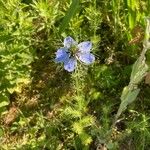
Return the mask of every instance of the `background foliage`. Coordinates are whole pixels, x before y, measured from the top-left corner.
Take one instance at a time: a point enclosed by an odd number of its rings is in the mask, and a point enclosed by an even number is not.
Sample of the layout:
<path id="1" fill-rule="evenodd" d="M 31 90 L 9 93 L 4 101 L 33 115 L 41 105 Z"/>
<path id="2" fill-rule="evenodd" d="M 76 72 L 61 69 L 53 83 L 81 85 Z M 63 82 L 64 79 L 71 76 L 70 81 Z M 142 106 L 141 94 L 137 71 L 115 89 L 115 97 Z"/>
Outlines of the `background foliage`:
<path id="1" fill-rule="evenodd" d="M 5 150 L 13 149 L 36 150 L 68 150 L 99 150 L 107 149 L 114 150 L 146 150 L 150 149 L 150 136 L 149 115 L 150 105 L 149 101 L 150 93 L 150 75 L 149 70 L 150 60 L 149 43 L 150 23 L 148 18 L 150 7 L 150 1 L 140 0 L 137 1 L 133 0 L 71 0 L 1 0 L 0 3 L 0 101 L 0 149 Z M 71 73 L 66 72 L 61 65 L 54 63 L 56 49 L 63 46 L 63 39 L 67 36 L 71 36 L 79 42 L 90 40 L 93 44 L 93 52 L 96 57 L 95 63 L 91 66 L 78 65 L 78 69 Z"/>

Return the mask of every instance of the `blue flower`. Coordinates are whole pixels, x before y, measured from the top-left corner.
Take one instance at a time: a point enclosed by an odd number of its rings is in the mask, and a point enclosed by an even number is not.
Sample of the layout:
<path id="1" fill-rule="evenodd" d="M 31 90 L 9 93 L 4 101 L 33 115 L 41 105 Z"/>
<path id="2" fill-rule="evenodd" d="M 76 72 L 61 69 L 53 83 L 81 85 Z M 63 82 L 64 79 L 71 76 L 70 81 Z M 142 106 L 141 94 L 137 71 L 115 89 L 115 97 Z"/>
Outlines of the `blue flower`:
<path id="1" fill-rule="evenodd" d="M 60 63 L 64 63 L 64 69 L 70 72 L 74 71 L 75 67 L 76 69 L 77 64 L 77 60 L 79 60 L 79 61 L 84 63 L 84 64 L 88 65 L 94 62 L 95 61 L 95 57 L 94 55 L 90 53 L 92 47 L 92 43 L 88 41 L 82 42 L 79 44 L 77 44 L 77 43 L 74 39 L 69 36 L 64 39 L 64 47 L 58 49 L 56 53 L 56 56 L 55 61 L 59 63 L 60 61 Z"/>

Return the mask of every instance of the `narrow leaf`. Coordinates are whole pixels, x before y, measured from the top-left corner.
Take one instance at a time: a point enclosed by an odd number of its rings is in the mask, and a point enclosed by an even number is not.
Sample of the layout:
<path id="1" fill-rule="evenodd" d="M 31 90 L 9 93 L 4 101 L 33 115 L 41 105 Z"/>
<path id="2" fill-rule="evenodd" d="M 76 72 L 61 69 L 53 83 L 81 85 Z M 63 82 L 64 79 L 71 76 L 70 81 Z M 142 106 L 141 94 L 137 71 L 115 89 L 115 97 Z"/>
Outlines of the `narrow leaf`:
<path id="1" fill-rule="evenodd" d="M 0 43 L 8 41 L 12 39 L 13 38 L 9 35 L 0 35 Z"/>
<path id="2" fill-rule="evenodd" d="M 67 26 L 72 17 L 74 16 L 77 11 L 77 10 L 79 6 L 79 0 L 72 0 L 72 3 L 64 18 L 61 25 L 60 24 L 59 32 L 62 33 Z"/>

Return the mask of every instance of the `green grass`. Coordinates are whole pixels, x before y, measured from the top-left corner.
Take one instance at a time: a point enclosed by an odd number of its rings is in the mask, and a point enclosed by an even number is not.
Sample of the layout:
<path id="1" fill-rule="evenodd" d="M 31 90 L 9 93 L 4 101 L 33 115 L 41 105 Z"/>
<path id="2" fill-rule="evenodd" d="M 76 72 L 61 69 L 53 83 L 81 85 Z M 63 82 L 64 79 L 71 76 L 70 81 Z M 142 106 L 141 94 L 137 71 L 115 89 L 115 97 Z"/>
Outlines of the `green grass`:
<path id="1" fill-rule="evenodd" d="M 149 102 L 150 92 L 150 83 L 148 71 L 150 62 L 149 43 L 149 34 L 150 32 L 149 21 L 144 20 L 149 16 L 149 0 L 145 1 L 123 0 L 104 1 L 92 0 L 20 0 L 1 0 L 0 3 L 0 98 L 0 149 L 5 150 L 90 150 L 102 149 L 119 150 L 150 150 L 150 118 L 149 114 L 150 106 Z M 79 43 L 83 41 L 91 41 L 93 45 L 92 52 L 96 56 L 96 60 L 93 65 L 88 66 L 78 63 L 77 69 L 71 73 L 64 70 L 63 65 L 55 63 L 55 53 L 59 47 L 63 47 L 63 41 L 66 36 L 71 36 Z"/>

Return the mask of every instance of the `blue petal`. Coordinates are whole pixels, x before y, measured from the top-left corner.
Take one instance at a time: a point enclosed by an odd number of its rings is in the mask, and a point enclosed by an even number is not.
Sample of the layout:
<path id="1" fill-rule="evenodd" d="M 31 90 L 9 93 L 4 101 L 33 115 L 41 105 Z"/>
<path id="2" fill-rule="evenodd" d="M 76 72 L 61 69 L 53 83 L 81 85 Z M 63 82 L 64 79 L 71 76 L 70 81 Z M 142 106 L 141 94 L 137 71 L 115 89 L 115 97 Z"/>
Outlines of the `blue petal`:
<path id="1" fill-rule="evenodd" d="M 78 44 L 78 48 L 80 52 L 85 53 L 90 52 L 90 51 L 92 47 L 92 43 L 88 41 L 84 42 L 80 42 L 82 43 Z"/>
<path id="2" fill-rule="evenodd" d="M 69 36 L 65 38 L 64 41 L 64 47 L 69 48 L 73 46 L 73 45 L 77 45 L 76 41 L 72 38 Z"/>
<path id="3" fill-rule="evenodd" d="M 65 62 L 69 60 L 69 57 L 70 55 L 67 49 L 63 48 L 61 48 L 57 50 L 56 55 L 55 61 L 58 62 Z"/>
<path id="4" fill-rule="evenodd" d="M 79 60 L 88 65 L 94 62 L 95 60 L 95 56 L 93 54 L 89 53 L 78 53 L 77 55 Z"/>
<path id="5" fill-rule="evenodd" d="M 64 63 L 64 69 L 68 71 L 69 72 L 75 71 L 74 70 L 77 64 L 77 62 L 75 58 L 70 58 L 69 61 Z"/>

